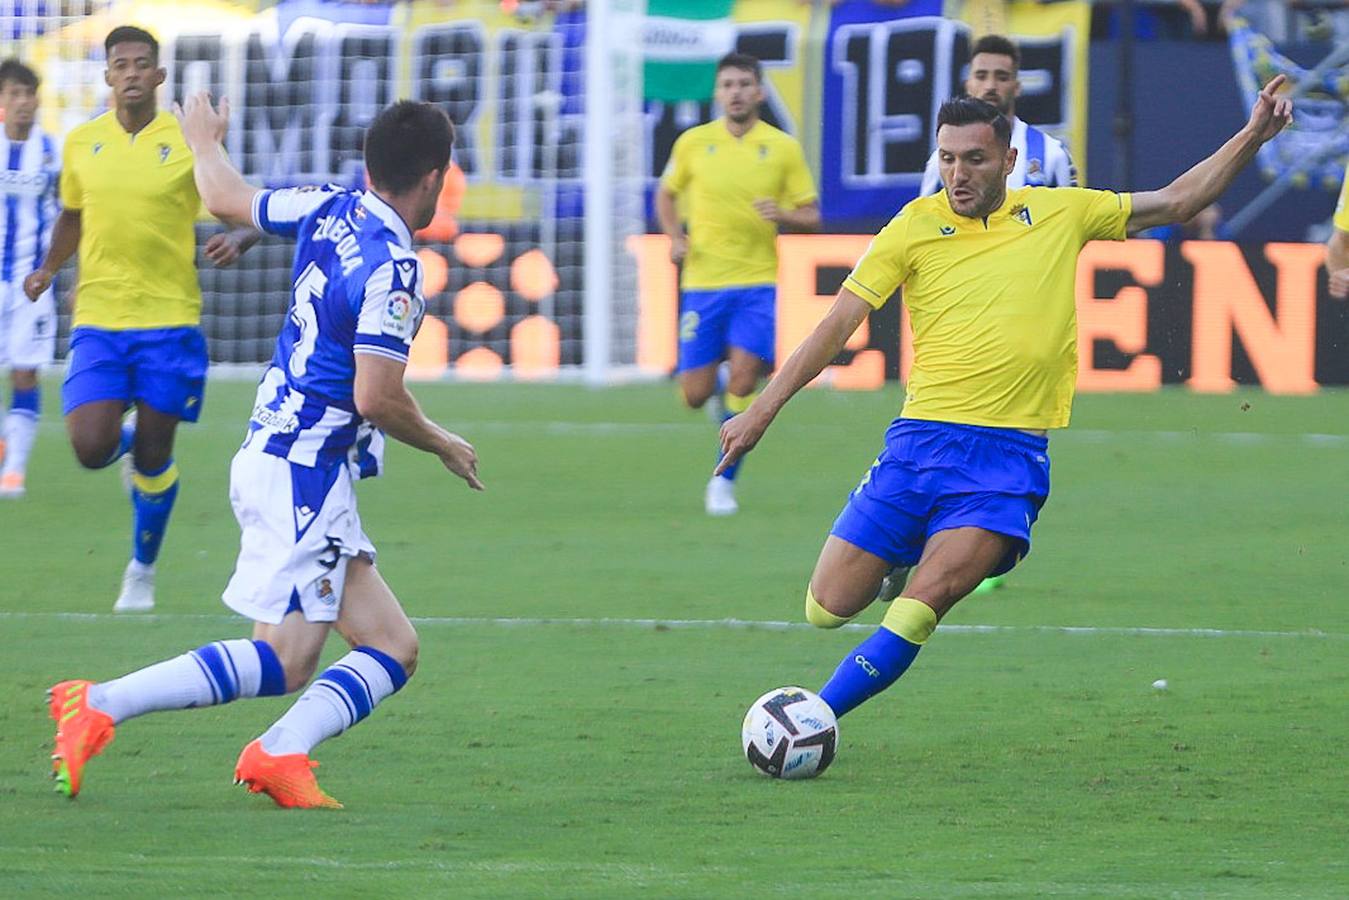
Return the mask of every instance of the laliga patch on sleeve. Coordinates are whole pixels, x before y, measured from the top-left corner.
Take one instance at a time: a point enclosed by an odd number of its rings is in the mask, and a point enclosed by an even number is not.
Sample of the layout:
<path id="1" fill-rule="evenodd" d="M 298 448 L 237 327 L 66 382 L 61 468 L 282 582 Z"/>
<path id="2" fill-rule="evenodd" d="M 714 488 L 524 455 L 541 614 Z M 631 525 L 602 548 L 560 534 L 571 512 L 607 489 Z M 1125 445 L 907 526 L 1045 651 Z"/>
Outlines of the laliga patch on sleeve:
<path id="1" fill-rule="evenodd" d="M 416 313 L 412 296 L 404 291 L 391 291 L 387 297 L 381 320 L 381 331 L 385 334 L 407 340 L 411 338 L 416 328 Z"/>

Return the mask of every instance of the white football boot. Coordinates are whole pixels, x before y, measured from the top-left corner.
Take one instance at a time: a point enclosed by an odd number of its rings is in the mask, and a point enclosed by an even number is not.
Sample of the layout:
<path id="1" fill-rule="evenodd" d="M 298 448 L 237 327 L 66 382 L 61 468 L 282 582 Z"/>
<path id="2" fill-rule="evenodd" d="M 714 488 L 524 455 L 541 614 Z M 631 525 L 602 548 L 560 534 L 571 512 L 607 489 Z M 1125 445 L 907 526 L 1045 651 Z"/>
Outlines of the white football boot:
<path id="1" fill-rule="evenodd" d="M 729 516 L 738 512 L 738 505 L 735 495 L 735 482 L 723 476 L 713 476 L 708 482 L 705 493 L 705 512 L 711 516 Z"/>
<path id="2" fill-rule="evenodd" d="M 133 558 L 128 564 L 124 573 L 121 591 L 114 606 L 114 612 L 146 612 L 154 609 L 155 604 L 154 593 L 155 569 L 153 565 L 146 566 Z"/>

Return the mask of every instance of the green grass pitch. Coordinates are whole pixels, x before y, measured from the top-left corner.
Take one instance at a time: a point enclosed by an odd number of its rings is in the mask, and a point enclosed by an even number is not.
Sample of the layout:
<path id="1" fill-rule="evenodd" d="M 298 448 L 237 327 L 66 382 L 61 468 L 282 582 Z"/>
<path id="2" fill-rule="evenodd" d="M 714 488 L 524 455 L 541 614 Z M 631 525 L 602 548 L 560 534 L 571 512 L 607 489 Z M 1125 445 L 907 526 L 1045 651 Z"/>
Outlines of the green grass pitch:
<path id="1" fill-rule="evenodd" d="M 713 461 L 714 429 L 701 415 L 679 411 L 668 384 L 595 391 L 563 386 L 433 385 L 416 388 L 429 413 L 477 445 L 488 492 L 475 496 L 427 457 L 391 447 L 386 478 L 361 486 L 362 514 L 388 580 L 420 626 L 423 659 L 418 676 L 360 727 L 318 749 L 320 783 L 348 806 L 342 813 L 289 813 L 229 785 L 236 753 L 290 702 L 276 698 L 131 720 L 87 770 L 84 794 L 72 803 L 51 792 L 43 689 L 62 677 L 105 678 L 246 629 L 218 603 L 238 542 L 226 495 L 227 466 L 251 403 L 251 384 L 213 382 L 202 423 L 181 433 L 182 492 L 160 564 L 158 615 L 115 618 L 109 613 L 129 546 L 129 511 L 114 472 L 79 472 L 50 411 L 40 436 L 25 501 L 0 505 L 0 888 L 3 896 L 305 896 L 1242 897 L 1348 896 L 1349 586 L 1349 393 L 1278 399 L 1258 393 L 1080 397 L 1073 428 L 1051 439 L 1055 488 L 1035 533 L 1035 551 L 1000 592 L 963 601 L 898 685 L 843 720 L 838 760 L 820 780 L 786 784 L 757 776 L 739 754 L 739 719 L 754 696 L 783 683 L 817 688 L 865 631 L 822 632 L 763 624 L 801 621 L 804 583 L 835 513 L 871 461 L 900 395 L 807 392 L 791 404 L 743 470 L 740 516 L 712 521 L 701 513 L 702 489 Z"/>

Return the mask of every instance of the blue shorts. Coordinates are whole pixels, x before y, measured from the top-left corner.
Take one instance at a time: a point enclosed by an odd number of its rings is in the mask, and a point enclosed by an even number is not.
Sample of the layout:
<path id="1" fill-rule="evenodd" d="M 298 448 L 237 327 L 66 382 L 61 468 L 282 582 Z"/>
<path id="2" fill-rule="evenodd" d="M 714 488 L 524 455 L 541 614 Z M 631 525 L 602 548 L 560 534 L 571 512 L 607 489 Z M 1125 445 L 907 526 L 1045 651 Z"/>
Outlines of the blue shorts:
<path id="1" fill-rule="evenodd" d="M 971 526 L 1009 536 L 1016 543 L 991 574 L 1005 574 L 1030 552 L 1030 530 L 1049 494 L 1050 466 L 1046 438 L 1011 429 L 991 428 L 900 418 L 888 428 L 882 453 L 853 492 L 830 533 L 895 565 L 916 565 L 929 538 L 938 531 Z"/>
<path id="2" fill-rule="evenodd" d="M 206 340 L 200 329 L 193 327 L 154 329 L 111 330 L 82 326 L 73 330 L 67 359 L 68 367 L 63 387 L 63 415 L 86 403 L 117 399 L 127 405 L 142 401 L 157 411 L 190 422 L 197 421 L 201 410 L 208 359 Z"/>
<path id="3" fill-rule="evenodd" d="M 715 363 L 725 358 L 727 347 L 736 347 L 758 356 L 771 366 L 775 357 L 776 327 L 776 285 L 758 285 L 707 290 L 684 290 L 681 295 L 681 312 L 679 322 L 679 358 L 677 371 L 681 372 Z"/>

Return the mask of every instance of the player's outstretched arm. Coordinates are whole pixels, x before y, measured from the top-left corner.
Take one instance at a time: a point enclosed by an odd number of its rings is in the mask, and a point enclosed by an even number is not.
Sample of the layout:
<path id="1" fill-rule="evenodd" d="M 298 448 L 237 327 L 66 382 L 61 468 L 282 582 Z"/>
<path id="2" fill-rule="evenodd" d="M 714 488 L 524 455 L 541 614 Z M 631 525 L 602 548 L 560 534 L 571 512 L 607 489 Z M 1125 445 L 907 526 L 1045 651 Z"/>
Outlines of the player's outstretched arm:
<path id="1" fill-rule="evenodd" d="M 1132 194 L 1132 211 L 1126 227 L 1131 232 L 1157 226 L 1188 221 L 1218 198 L 1242 169 L 1254 158 L 1260 146 L 1275 136 L 1292 121 L 1292 100 L 1276 96 L 1287 79 L 1281 74 L 1271 80 L 1259 94 L 1247 124 L 1212 155 L 1187 171 L 1161 190 Z"/>
<path id="2" fill-rule="evenodd" d="M 471 444 L 428 419 L 403 383 L 405 363 L 372 353 L 356 352 L 355 360 L 354 400 L 358 413 L 390 436 L 416 449 L 435 454 L 449 471 L 464 479 L 473 490 L 485 490 L 477 472 L 478 457 Z"/>
<path id="3" fill-rule="evenodd" d="M 225 154 L 223 143 L 229 125 L 229 101 L 223 97 L 217 109 L 213 106 L 208 92 L 200 92 L 188 98 L 181 108 L 175 104 L 174 113 L 180 122 L 185 140 L 194 155 L 194 176 L 199 194 L 208 211 L 215 217 L 232 226 L 252 227 L 252 200 L 261 191 L 246 182 Z"/>
<path id="4" fill-rule="evenodd" d="M 1349 232 L 1336 227 L 1327 243 L 1326 266 L 1330 277 L 1329 282 L 1331 296 L 1340 299 L 1349 298 Z"/>
<path id="5" fill-rule="evenodd" d="M 817 376 L 844 348 L 847 341 L 872 310 L 872 306 L 844 287 L 829 312 L 816 328 L 791 355 L 781 369 L 770 381 L 760 395 L 745 412 L 728 420 L 721 429 L 722 458 L 715 471 L 718 475 L 756 445 L 777 414 L 792 396 Z"/>
<path id="6" fill-rule="evenodd" d="M 35 301 L 47 290 L 54 278 L 55 274 L 78 248 L 82 231 L 82 214 L 80 209 L 63 209 L 53 227 L 50 247 L 40 267 L 26 277 L 23 283 L 23 289 L 30 301 Z"/>

